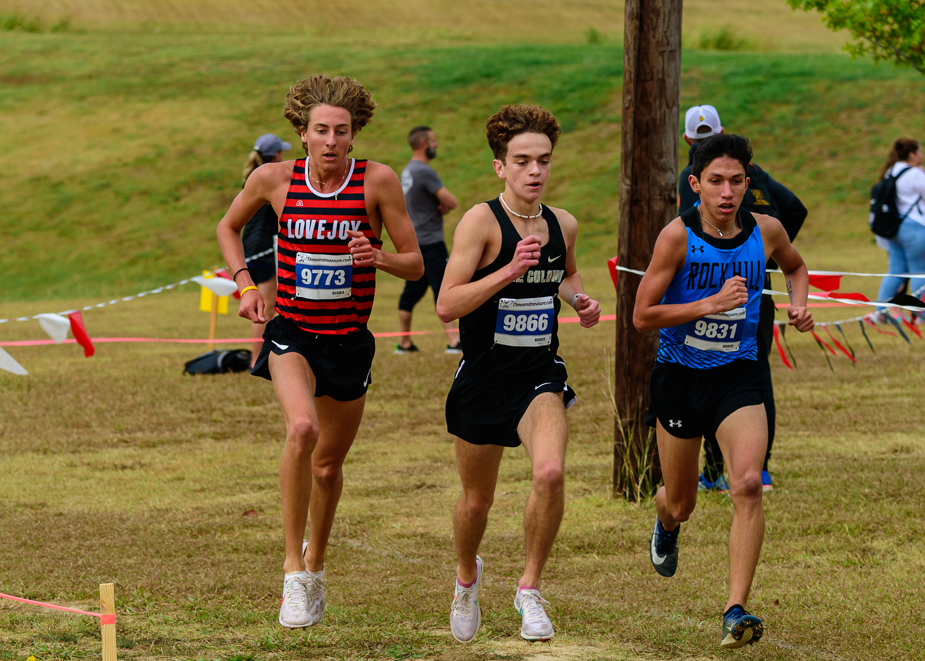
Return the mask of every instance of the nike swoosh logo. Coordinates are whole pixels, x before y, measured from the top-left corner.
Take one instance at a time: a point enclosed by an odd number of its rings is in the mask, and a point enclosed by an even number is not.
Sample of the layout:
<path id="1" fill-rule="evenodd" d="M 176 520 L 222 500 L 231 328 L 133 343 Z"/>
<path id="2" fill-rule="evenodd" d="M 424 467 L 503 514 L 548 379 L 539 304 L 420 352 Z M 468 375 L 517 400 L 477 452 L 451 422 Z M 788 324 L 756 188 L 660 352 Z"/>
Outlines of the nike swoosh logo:
<path id="1" fill-rule="evenodd" d="M 289 345 L 282 345 L 275 341 L 272 341 L 276 346 L 282 350 L 285 350 L 289 348 Z"/>
<path id="2" fill-rule="evenodd" d="M 650 540 L 651 552 L 651 558 L 653 563 L 657 565 L 663 564 L 667 556 L 660 556 L 657 554 L 655 542 L 654 537 Z"/>
<path id="3" fill-rule="evenodd" d="M 551 263 L 562 257 L 562 255 L 558 255 L 560 256 L 552 257 L 553 256 L 548 257 L 548 262 Z"/>
<path id="4" fill-rule="evenodd" d="M 363 387 L 367 387 L 368 382 L 371 374 L 371 370 L 370 370 L 367 375 L 368 376 L 364 379 L 363 386 Z"/>
<path id="5" fill-rule="evenodd" d="M 553 382 L 545 382 L 535 386 L 535 390 L 545 385 L 551 384 Z"/>

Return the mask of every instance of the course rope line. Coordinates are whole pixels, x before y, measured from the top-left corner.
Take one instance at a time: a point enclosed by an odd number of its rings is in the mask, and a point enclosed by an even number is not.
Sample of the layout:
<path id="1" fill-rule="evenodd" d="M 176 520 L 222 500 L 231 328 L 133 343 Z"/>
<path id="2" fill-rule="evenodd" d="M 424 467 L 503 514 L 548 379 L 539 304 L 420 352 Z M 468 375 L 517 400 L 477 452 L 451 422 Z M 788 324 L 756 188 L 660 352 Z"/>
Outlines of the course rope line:
<path id="1" fill-rule="evenodd" d="M 105 307 L 119 303 L 133 300 L 149 295 L 157 294 L 169 291 L 179 286 L 185 285 L 194 282 L 191 277 L 175 283 L 168 284 L 154 289 L 138 293 L 133 295 L 107 301 L 96 304 L 68 310 L 56 313 L 62 316 L 66 316 L 79 310 L 83 311 L 87 311 Z M 34 319 L 38 319 L 40 315 L 34 315 L 15 318 L 10 318 L 0 319 L 0 324 L 12 321 L 29 321 Z M 272 248 L 267 250 L 245 258 L 246 262 L 274 253 Z M 214 275 L 216 271 L 225 269 L 217 269 L 214 271 L 210 271 L 208 275 Z"/>
<path id="2" fill-rule="evenodd" d="M 115 624 L 116 620 L 115 614 L 101 614 L 60 606 L 0 593 L 0 598 L 43 607 L 53 609 L 59 610 L 100 618 L 103 625 L 108 624 Z"/>
<path id="3" fill-rule="evenodd" d="M 227 344 L 261 342 L 263 338 L 255 338 L 205 339 L 145 338 L 124 337 L 108 338 L 99 338 L 93 337 L 93 343 L 170 343 L 193 344 Z M 403 336 L 415 336 L 442 333 L 457 332 L 455 330 L 433 331 L 385 332 L 372 334 L 377 338 L 387 338 Z M 53 339 L 41 339 L 39 340 L 28 340 L 0 342 L 0 346 L 38 346 L 56 344 Z M 580 318 L 576 317 L 558 318 L 558 323 L 562 324 L 571 323 L 580 323 Z M 600 315 L 600 321 L 612 321 L 616 320 L 616 315 Z M 73 344 L 77 343 L 75 339 L 64 339 L 63 344 Z"/>

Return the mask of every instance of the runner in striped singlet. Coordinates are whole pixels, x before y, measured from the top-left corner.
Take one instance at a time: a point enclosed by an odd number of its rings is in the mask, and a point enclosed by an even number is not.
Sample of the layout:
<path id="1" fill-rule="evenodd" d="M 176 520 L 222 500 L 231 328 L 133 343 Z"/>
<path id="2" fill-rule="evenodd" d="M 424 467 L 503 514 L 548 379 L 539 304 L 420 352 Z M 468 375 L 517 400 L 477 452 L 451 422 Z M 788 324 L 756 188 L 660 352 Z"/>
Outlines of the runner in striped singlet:
<path id="1" fill-rule="evenodd" d="M 286 99 L 285 114 L 306 147 L 306 159 L 263 165 L 253 173 L 216 230 L 220 246 L 242 294 L 239 315 L 259 324 L 265 322 L 265 303 L 246 269 L 240 231 L 249 218 L 265 203 L 271 204 L 279 217 L 277 316 L 267 323 L 263 345 L 252 374 L 271 379 L 286 422 L 287 436 L 279 468 L 286 551 L 280 624 L 291 629 L 318 624 L 325 610 L 324 565 L 326 548 L 343 483 L 342 465 L 359 428 L 376 344 L 366 325 L 372 308 L 377 269 L 411 281 L 423 275 L 423 263 L 397 174 L 383 164 L 349 158 L 355 136 L 369 121 L 377 104 L 360 84 L 348 78 L 316 75 L 295 84 Z M 383 227 L 397 249 L 392 253 L 381 250 Z M 309 514 L 312 526 L 309 539 L 302 542 Z"/>
<path id="2" fill-rule="evenodd" d="M 749 181 L 746 170 L 753 154 L 746 138 L 722 133 L 705 140 L 694 154 L 690 185 L 702 202 L 669 223 L 659 234 L 650 264 L 639 285 L 633 320 L 638 331 L 659 330 L 659 348 L 650 381 L 651 399 L 648 421 L 655 429 L 664 484 L 655 495 L 657 518 L 648 545 L 653 568 L 664 577 L 674 576 L 678 560 L 678 537 L 681 523 L 688 521 L 695 507 L 698 490 L 698 457 L 703 434 L 715 433 L 730 473 L 730 494 L 734 510 L 728 543 L 729 585 L 720 645 L 734 649 L 758 641 L 763 633 L 762 621 L 745 610 L 764 535 L 761 476 L 769 434 L 765 409 L 765 377 L 758 360 L 756 333 L 766 262 L 772 258 L 781 266 L 790 298 L 789 324 L 802 333 L 813 329 L 813 319 L 807 307 L 808 275 L 805 263 L 777 218 L 740 209 Z"/>

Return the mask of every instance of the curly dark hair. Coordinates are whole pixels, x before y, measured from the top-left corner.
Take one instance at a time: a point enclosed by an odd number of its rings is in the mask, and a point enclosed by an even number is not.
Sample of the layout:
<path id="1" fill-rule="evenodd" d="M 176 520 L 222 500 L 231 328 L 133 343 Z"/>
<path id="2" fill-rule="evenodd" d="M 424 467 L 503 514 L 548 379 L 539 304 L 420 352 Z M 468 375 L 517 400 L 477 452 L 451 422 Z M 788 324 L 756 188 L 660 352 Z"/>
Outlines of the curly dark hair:
<path id="1" fill-rule="evenodd" d="M 504 162 L 507 154 L 508 143 L 517 135 L 528 132 L 545 134 L 549 139 L 554 149 L 562 130 L 558 121 L 546 108 L 538 106 L 516 105 L 504 105 L 493 115 L 489 119 L 486 126 L 488 143 L 496 159 Z"/>
<path id="2" fill-rule="evenodd" d="M 284 106 L 284 115 L 291 123 L 298 136 L 308 127 L 312 110 L 320 105 L 329 105 L 346 109 L 350 113 L 353 134 L 358 133 L 371 119 L 377 105 L 369 93 L 354 79 L 338 76 L 333 78 L 323 75 L 314 75 L 306 79 L 301 80 L 291 87 Z"/>

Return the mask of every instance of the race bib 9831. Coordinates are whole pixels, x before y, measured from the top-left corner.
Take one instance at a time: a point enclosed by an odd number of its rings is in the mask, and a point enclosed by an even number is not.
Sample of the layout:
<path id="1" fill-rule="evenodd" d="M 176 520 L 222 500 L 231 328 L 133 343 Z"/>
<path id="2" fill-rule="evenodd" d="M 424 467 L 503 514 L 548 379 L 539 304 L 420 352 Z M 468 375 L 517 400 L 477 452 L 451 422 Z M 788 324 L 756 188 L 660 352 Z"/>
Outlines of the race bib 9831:
<path id="1" fill-rule="evenodd" d="M 352 289 L 352 273 L 353 261 L 351 254 L 321 254 L 303 253 L 299 252 L 296 258 L 296 297 L 312 300 L 332 300 L 350 298 Z"/>
<path id="2" fill-rule="evenodd" d="M 686 330 L 685 345 L 701 350 L 728 352 L 738 351 L 742 334 L 745 328 L 746 308 L 737 308 L 730 311 L 713 315 L 709 315 L 686 324 Z"/>
<path id="3" fill-rule="evenodd" d="M 501 298 L 499 302 L 494 339 L 495 343 L 509 346 L 526 347 L 546 346 L 551 344 L 554 312 L 553 296 L 532 298 L 516 299 Z"/>

